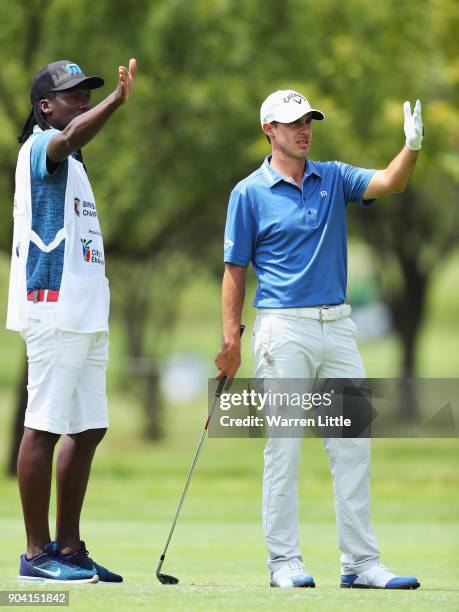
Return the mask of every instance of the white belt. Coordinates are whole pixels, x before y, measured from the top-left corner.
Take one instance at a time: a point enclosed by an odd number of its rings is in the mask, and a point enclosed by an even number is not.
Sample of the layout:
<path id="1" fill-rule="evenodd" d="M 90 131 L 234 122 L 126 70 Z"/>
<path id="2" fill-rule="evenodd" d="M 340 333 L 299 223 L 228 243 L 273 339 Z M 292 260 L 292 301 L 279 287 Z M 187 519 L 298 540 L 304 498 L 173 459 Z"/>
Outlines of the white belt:
<path id="1" fill-rule="evenodd" d="M 299 318 L 315 319 L 321 321 L 334 321 L 349 316 L 351 313 L 351 306 L 348 304 L 343 304 L 336 306 L 324 306 L 308 308 L 258 308 L 258 314 L 277 314 L 285 316 L 289 316 Z"/>

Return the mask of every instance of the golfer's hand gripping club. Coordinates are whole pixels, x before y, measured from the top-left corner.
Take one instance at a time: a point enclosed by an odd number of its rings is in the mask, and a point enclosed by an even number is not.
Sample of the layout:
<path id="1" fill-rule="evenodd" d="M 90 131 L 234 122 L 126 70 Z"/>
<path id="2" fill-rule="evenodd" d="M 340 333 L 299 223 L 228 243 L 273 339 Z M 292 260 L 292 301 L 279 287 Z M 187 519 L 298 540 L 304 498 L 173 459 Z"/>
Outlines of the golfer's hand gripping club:
<path id="1" fill-rule="evenodd" d="M 167 539 L 163 552 L 160 557 L 156 572 L 157 579 L 163 584 L 178 584 L 179 580 L 176 577 L 162 573 L 161 570 L 169 544 L 173 534 L 177 520 L 187 492 L 193 471 L 200 453 L 204 438 L 209 425 L 210 421 L 217 399 L 219 399 L 227 381 L 227 377 L 225 376 L 219 380 L 219 382 L 209 412 L 203 431 L 201 435 L 195 455 L 190 468 L 185 486 Z M 240 329 L 240 335 L 242 336 L 245 326 L 241 324 Z"/>
<path id="2" fill-rule="evenodd" d="M 228 380 L 228 378 L 226 375 L 219 379 L 219 383 L 217 387 L 217 389 L 215 393 L 215 398 L 220 398 L 222 392 Z M 245 329 L 245 325 L 241 324 L 240 327 L 240 335 L 241 337 Z M 211 412 L 209 415 L 208 420 L 206 425 L 208 424 Z"/>

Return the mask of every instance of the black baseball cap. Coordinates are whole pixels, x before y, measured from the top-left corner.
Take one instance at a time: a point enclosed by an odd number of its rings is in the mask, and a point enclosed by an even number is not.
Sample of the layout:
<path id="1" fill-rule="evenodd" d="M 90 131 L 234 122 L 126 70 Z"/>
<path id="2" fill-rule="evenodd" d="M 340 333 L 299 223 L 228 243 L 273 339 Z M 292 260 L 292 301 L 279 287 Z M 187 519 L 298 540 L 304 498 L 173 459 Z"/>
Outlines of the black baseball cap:
<path id="1" fill-rule="evenodd" d="M 94 89 L 104 85 L 104 79 L 97 76 L 92 76 L 86 77 L 81 68 L 75 63 L 68 60 L 59 60 L 48 64 L 41 69 L 34 77 L 32 83 L 30 98 L 32 104 L 38 100 L 46 96 L 49 92 L 64 91 L 80 85 L 90 89 Z"/>

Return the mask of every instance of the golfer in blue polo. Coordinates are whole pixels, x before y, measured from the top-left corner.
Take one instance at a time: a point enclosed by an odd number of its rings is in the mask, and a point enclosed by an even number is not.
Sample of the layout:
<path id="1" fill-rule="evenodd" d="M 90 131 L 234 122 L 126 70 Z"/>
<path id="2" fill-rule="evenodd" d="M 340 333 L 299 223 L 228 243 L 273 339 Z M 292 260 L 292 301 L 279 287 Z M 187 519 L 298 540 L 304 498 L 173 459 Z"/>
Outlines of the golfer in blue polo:
<path id="1" fill-rule="evenodd" d="M 313 162 L 308 159 L 313 133 L 313 121 L 322 121 L 326 116 L 297 91 L 284 90 L 271 93 L 262 104 L 260 113 L 261 127 L 271 144 L 272 152 L 255 172 L 237 184 L 230 196 L 225 233 L 224 257 L 225 265 L 222 295 L 223 343 L 215 361 L 222 377 L 234 378 L 240 364 L 240 327 L 247 267 L 251 263 L 259 280 L 254 302 L 257 312 L 253 341 L 256 378 L 272 379 L 365 378 L 365 371 L 356 342 L 356 326 L 350 318 L 351 308 L 346 302 L 347 260 L 346 207 L 351 202 L 367 207 L 376 198 L 403 191 L 410 180 L 421 147 L 423 132 L 420 101 L 416 102 L 413 113 L 408 102 L 404 104 L 406 145 L 384 170 L 364 169 L 340 162 Z M 341 588 L 415 589 L 421 586 L 415 577 L 398 576 L 382 564 L 370 517 L 370 438 L 324 438 L 334 486 L 336 517 L 341 554 Z M 298 533 L 298 472 L 301 438 L 270 437 L 264 455 L 263 504 L 263 528 L 269 555 L 268 564 L 273 587 L 315 587 L 314 579 L 303 564 Z"/>

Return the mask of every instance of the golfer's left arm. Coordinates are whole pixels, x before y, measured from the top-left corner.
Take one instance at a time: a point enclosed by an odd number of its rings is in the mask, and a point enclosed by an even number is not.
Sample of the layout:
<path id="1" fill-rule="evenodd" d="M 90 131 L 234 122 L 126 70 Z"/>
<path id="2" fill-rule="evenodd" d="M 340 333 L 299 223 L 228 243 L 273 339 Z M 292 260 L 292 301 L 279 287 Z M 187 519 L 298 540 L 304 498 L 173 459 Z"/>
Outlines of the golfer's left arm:
<path id="1" fill-rule="evenodd" d="M 363 198 L 367 200 L 392 194 L 403 192 L 407 185 L 413 172 L 422 144 L 423 132 L 423 128 L 421 112 L 421 102 L 417 100 L 413 113 L 411 111 L 409 102 L 405 102 L 404 107 L 405 120 L 404 125 L 404 129 L 406 137 L 406 143 L 401 151 L 389 164 L 385 169 L 376 171 L 370 181 L 364 193 Z"/>

